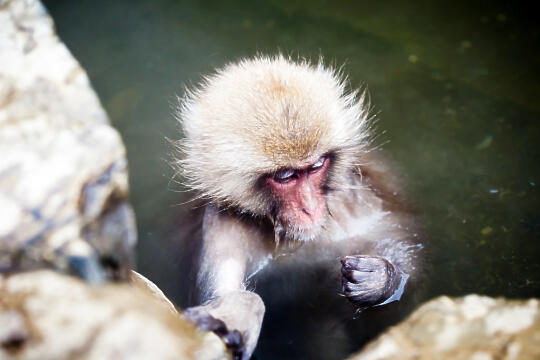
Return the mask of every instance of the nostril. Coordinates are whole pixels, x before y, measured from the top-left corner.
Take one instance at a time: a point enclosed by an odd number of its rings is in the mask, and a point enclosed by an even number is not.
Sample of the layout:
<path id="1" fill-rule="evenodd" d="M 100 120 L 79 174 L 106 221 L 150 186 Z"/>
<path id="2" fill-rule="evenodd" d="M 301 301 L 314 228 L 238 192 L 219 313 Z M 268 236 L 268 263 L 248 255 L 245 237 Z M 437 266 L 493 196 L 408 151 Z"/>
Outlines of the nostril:
<path id="1" fill-rule="evenodd" d="M 312 216 L 311 212 L 306 209 L 307 208 L 302 208 L 302 212 L 304 213 L 311 218 Z"/>

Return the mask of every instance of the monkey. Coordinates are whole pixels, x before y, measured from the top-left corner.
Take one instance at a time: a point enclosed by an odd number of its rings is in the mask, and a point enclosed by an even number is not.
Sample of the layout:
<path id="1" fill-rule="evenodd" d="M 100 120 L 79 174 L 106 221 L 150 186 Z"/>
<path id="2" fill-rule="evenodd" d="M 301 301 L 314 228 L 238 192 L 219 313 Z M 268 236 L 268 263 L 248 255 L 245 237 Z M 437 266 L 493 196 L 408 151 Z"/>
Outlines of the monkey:
<path id="1" fill-rule="evenodd" d="M 341 71 L 325 65 L 322 61 L 294 60 L 282 55 L 260 56 L 228 64 L 205 78 L 199 86 L 187 90 L 179 104 L 177 115 L 184 136 L 174 144 L 180 154 L 173 164 L 194 196 L 205 203 L 202 225 L 202 240 L 197 277 L 198 288 L 201 294 L 200 305 L 186 309 L 185 316 L 203 328 L 216 332 L 233 351 L 236 358 L 249 359 L 256 346 L 265 310 L 263 300 L 247 286 L 251 278 L 285 253 L 291 259 L 301 252 L 301 259 L 289 260 L 289 264 L 303 266 L 329 260 L 341 275 L 340 294 L 360 308 L 383 305 L 400 299 L 406 285 L 418 270 L 418 254 L 422 247 L 415 239 L 415 220 L 402 205 L 400 183 L 373 144 L 372 120 L 366 91 L 350 90 L 348 81 Z"/>

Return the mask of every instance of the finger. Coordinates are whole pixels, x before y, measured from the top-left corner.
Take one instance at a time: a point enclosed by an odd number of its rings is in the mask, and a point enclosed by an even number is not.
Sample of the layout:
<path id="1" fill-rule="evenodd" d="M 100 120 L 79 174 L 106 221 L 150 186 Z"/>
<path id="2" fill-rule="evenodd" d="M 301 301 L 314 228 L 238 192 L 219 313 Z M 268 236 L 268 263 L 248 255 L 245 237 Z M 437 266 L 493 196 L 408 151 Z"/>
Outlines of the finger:
<path id="1" fill-rule="evenodd" d="M 368 272 L 372 272 L 377 271 L 384 266 L 384 262 L 381 258 L 369 256 L 359 255 L 357 256 L 347 256 L 341 259 L 342 266 L 347 269 L 352 269 L 360 271 Z"/>
<path id="2" fill-rule="evenodd" d="M 363 282 L 368 282 L 373 276 L 373 272 L 358 271 L 355 269 L 353 269 L 342 267 L 341 272 L 344 278 L 349 281 L 352 282 L 356 283 Z"/>

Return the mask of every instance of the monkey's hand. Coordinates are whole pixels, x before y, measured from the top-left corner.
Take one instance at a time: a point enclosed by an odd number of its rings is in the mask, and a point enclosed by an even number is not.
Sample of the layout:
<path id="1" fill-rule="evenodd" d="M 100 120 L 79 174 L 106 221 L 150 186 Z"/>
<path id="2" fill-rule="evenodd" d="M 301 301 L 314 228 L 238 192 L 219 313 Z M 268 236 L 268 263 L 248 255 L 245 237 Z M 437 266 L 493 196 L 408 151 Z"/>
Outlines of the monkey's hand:
<path id="1" fill-rule="evenodd" d="M 355 304 L 361 306 L 370 306 L 379 304 L 391 297 L 400 285 L 401 281 L 401 274 L 396 269 L 394 265 L 383 257 L 364 255 L 354 255 L 352 256 L 346 256 L 341 259 L 342 266 L 341 270 L 342 276 L 342 294 Z"/>
<path id="2" fill-rule="evenodd" d="M 184 313 L 183 315 L 195 323 L 202 329 L 212 331 L 222 338 L 227 347 L 232 351 L 234 359 L 246 360 L 250 358 L 254 350 L 257 343 L 265 310 L 262 300 L 258 295 L 252 292 L 243 290 L 236 290 L 215 298 L 205 305 L 189 308 Z"/>
<path id="3" fill-rule="evenodd" d="M 237 330 L 229 330 L 223 321 L 214 317 L 202 306 L 187 308 L 183 315 L 183 316 L 197 325 L 200 330 L 208 331 L 212 331 L 221 338 L 225 345 L 232 353 L 234 359 L 243 359 L 244 351 L 244 342 L 241 333 Z"/>

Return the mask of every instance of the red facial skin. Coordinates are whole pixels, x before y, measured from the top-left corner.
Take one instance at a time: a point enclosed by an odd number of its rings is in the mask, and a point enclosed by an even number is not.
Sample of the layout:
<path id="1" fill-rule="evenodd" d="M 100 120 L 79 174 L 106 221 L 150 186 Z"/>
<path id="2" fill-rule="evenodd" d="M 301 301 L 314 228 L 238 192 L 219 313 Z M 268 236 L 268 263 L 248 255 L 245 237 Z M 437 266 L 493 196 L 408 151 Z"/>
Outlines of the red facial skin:
<path id="1" fill-rule="evenodd" d="M 267 177 L 267 183 L 273 194 L 279 200 L 278 212 L 277 216 L 280 221 L 285 227 L 287 232 L 293 232 L 297 235 L 312 236 L 318 231 L 324 219 L 326 212 L 326 203 L 322 189 L 326 178 L 330 161 L 329 157 L 322 157 L 316 163 L 306 167 L 298 169 L 285 170 L 273 176 Z M 283 178 L 278 174 L 292 173 L 294 175 Z"/>

